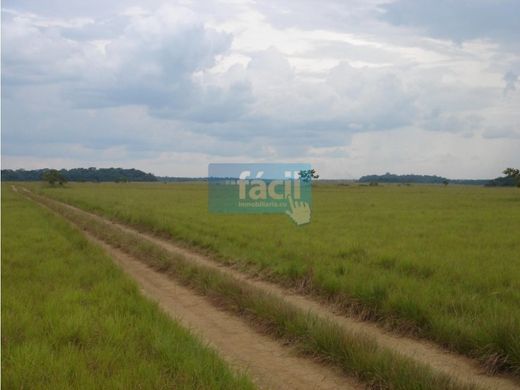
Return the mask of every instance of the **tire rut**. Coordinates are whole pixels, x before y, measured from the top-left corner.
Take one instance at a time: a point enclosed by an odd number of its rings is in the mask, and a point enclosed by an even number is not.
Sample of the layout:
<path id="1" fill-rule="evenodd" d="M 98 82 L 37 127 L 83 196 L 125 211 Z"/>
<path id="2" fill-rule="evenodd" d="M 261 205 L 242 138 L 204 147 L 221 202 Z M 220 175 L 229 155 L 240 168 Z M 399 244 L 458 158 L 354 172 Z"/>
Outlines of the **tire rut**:
<path id="1" fill-rule="evenodd" d="M 157 302 L 162 310 L 188 328 L 218 351 L 220 355 L 233 367 L 239 371 L 248 373 L 258 387 L 264 389 L 363 389 L 364 386 L 345 376 L 340 370 L 336 370 L 295 355 L 294 350 L 287 346 L 283 346 L 269 337 L 258 333 L 249 327 L 243 320 L 216 307 L 204 297 L 196 294 L 192 290 L 177 283 L 170 278 L 151 268 L 120 250 L 114 248 L 84 232 L 90 240 L 103 247 L 106 251 L 129 276 L 137 282 L 145 296 Z"/>

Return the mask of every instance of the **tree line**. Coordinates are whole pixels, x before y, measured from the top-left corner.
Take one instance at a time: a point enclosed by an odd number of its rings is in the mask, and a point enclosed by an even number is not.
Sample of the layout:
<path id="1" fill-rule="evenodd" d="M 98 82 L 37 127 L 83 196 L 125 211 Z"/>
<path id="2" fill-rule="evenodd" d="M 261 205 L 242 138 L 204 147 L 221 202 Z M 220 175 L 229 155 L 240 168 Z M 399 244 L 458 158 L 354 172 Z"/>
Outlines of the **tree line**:
<path id="1" fill-rule="evenodd" d="M 2 181 L 44 181 L 61 183 L 68 182 L 154 182 L 158 180 L 153 174 L 144 172 L 136 169 L 112 168 L 96 168 L 92 167 L 88 168 L 60 169 L 62 170 L 46 169 L 28 170 L 20 169 L 16 170 L 4 169 L 0 172 Z"/>
<path id="2" fill-rule="evenodd" d="M 381 175 L 370 175 L 362 176 L 359 180 L 359 182 L 366 183 L 389 183 L 410 184 L 414 183 L 419 184 L 442 184 L 446 185 L 451 184 L 477 185 L 492 186 L 515 186 L 520 184 L 520 174 L 518 169 L 508 168 L 502 172 L 505 176 L 494 179 L 478 179 L 474 180 L 470 179 L 448 179 L 444 177 L 433 175 L 419 175 L 415 174 L 399 175 L 388 173 Z"/>
<path id="3" fill-rule="evenodd" d="M 21 169 L 14 170 L 8 169 L 1 170 L 1 181 L 46 181 L 52 184 L 62 184 L 69 181 L 74 182 L 154 182 L 158 181 L 171 182 L 196 181 L 206 181 L 208 178 L 166 177 L 159 177 L 136 169 L 112 168 L 92 168 L 88 168 L 60 169 L 62 170 L 48 169 L 27 170 Z M 388 173 L 381 175 L 368 175 L 360 178 L 358 182 L 375 183 L 398 183 L 405 184 L 412 183 L 435 184 L 456 184 L 498 186 L 520 186 L 520 169 L 508 168 L 502 172 L 505 176 L 490 180 L 471 180 L 465 179 L 455 180 L 433 175 L 399 175 Z M 314 170 L 303 173 L 302 178 L 315 178 L 319 177 Z"/>

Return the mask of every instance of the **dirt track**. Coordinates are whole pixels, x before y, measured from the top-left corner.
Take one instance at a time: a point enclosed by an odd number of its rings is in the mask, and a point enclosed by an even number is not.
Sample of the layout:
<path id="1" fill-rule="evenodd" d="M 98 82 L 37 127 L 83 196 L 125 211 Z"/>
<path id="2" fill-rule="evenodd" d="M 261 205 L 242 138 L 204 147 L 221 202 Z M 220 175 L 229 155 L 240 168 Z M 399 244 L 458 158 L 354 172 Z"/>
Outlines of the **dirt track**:
<path id="1" fill-rule="evenodd" d="M 340 372 L 295 355 L 291 348 L 282 346 L 271 338 L 255 332 L 242 320 L 215 307 L 202 296 L 196 295 L 193 291 L 178 284 L 166 276 L 152 269 L 121 251 L 111 247 L 101 241 L 89 236 L 91 240 L 101 246 L 114 258 L 124 271 L 136 281 L 145 295 L 157 302 L 163 310 L 189 328 L 217 349 L 222 357 L 237 369 L 248 372 L 260 389 L 360 389 L 364 387 Z"/>
<path id="2" fill-rule="evenodd" d="M 350 332 L 366 334 L 382 346 L 398 352 L 419 362 L 428 365 L 433 369 L 449 375 L 462 383 L 471 384 L 477 384 L 484 388 L 495 389 L 520 389 L 519 383 L 515 379 L 504 376 L 487 376 L 477 362 L 465 357 L 445 350 L 430 342 L 399 336 L 383 330 L 372 323 L 364 322 L 336 314 L 329 308 L 307 297 L 296 294 L 275 284 L 251 278 L 235 270 L 217 263 L 199 254 L 177 245 L 170 241 L 162 239 L 147 233 L 143 233 L 124 225 L 113 222 L 64 203 L 57 202 L 78 212 L 86 214 L 98 220 L 118 227 L 124 231 L 146 239 L 172 252 L 181 254 L 189 260 L 210 268 L 217 269 L 243 282 L 271 293 L 284 299 L 295 306 L 305 310 L 309 310 L 324 318 L 330 319 L 341 325 L 346 331 Z M 185 311 L 186 318 L 190 317 L 191 308 Z M 267 377 L 274 377 L 269 369 Z M 265 337 L 255 333 L 255 338 Z M 286 356 L 281 364 L 286 365 Z M 354 382 L 350 382 L 348 386 L 355 386 Z M 287 389 L 287 384 L 282 382 L 275 383 L 284 383 L 283 387 Z M 172 283 L 167 277 L 159 275 Z M 274 343 L 271 339 L 266 338 L 269 342 Z M 223 349 L 224 355 L 226 346 L 224 344 Z M 273 386 L 266 384 L 269 389 Z M 220 346 L 215 344 L 220 351 Z M 252 374 L 256 379 L 256 374 Z M 141 267 L 147 267 L 141 264 Z"/>

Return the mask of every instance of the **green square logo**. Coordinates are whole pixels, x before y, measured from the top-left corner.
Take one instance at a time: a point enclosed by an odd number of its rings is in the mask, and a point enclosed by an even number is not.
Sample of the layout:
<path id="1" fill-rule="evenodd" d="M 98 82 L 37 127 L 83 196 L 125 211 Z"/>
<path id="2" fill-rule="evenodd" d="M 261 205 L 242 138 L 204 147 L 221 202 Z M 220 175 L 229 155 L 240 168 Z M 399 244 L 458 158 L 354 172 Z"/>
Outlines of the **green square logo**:
<path id="1" fill-rule="evenodd" d="M 284 213 L 290 216 L 299 225 L 310 222 L 310 218 L 312 203 L 312 185 L 313 171 L 309 164 L 291 163 L 272 163 L 266 164 L 244 163 L 242 164 L 209 164 L 208 173 L 209 197 L 208 201 L 209 211 L 213 213 L 240 214 L 263 214 Z"/>

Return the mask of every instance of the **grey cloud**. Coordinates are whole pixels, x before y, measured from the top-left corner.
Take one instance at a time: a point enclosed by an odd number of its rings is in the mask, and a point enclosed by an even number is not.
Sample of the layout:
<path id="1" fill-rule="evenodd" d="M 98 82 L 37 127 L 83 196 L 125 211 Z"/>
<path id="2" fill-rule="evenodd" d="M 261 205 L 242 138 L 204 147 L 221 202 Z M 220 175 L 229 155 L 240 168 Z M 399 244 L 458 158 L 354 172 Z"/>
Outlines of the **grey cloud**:
<path id="1" fill-rule="evenodd" d="M 55 32 L 55 28 L 46 28 L 33 24 L 31 18 L 10 13 L 2 12 L 2 83 L 7 85 L 16 84 L 28 84 L 32 85 L 46 83 L 63 82 L 79 78 L 73 64 L 66 61 L 79 55 L 82 48 L 74 42 L 62 39 Z"/>
<path id="2" fill-rule="evenodd" d="M 457 42 L 480 38 L 487 38 L 516 45 L 520 39 L 520 23 L 518 23 L 518 15 L 520 15 L 520 3 L 516 0 L 439 0 L 435 1 L 425 0 L 398 0 L 380 7 L 386 12 L 381 16 L 384 20 L 396 25 L 401 25 L 414 27 L 424 31 L 429 35 L 442 38 L 447 38 Z"/>
<path id="3" fill-rule="evenodd" d="M 447 112 L 436 109 L 423 117 L 421 121 L 423 128 L 434 131 L 448 132 L 453 133 L 473 134 L 474 130 L 481 128 L 483 121 L 482 116 L 474 114 L 464 114 Z"/>
<path id="4" fill-rule="evenodd" d="M 81 0 L 48 0 L 44 1 L 38 0 L 4 0 L 2 3 L 2 8 L 9 9 L 15 9 L 21 12 L 31 13 L 41 15 L 45 17 L 50 17 L 69 18 L 88 15 L 93 18 L 98 19 L 110 16 L 120 13 L 126 8 L 134 4 L 129 4 L 128 0 L 113 0 L 109 1 L 101 0 L 91 0 L 87 1 Z M 147 0 L 147 6 L 156 8 L 164 2 L 160 0 Z"/>
<path id="5" fill-rule="evenodd" d="M 282 2 L 274 0 L 263 1 L 258 3 L 258 8 L 268 19 L 274 26 L 281 28 L 294 27 L 306 29 L 329 29 L 338 31 L 350 31 L 359 29 L 363 25 L 372 24 L 377 14 L 377 6 L 386 1 L 382 0 L 329 0 L 317 2 L 313 0 L 290 0 Z"/>
<path id="6" fill-rule="evenodd" d="M 503 91 L 505 95 L 516 90 L 516 83 L 518 80 L 518 75 L 511 71 L 509 71 L 504 75 L 503 79 L 505 83 L 505 86 Z"/>
<path id="7" fill-rule="evenodd" d="M 365 46 L 366 45 L 355 45 L 347 42 L 329 41 L 325 41 L 318 46 L 304 53 L 298 55 L 309 58 L 341 58 L 344 60 L 351 62 L 363 62 L 373 64 L 392 64 L 405 62 L 401 55 L 385 48 Z"/>
<path id="8" fill-rule="evenodd" d="M 92 47 L 93 43 L 83 42 L 86 38 L 101 38 L 90 33 L 96 31 L 107 34 L 114 33 L 114 29 L 107 29 L 104 22 L 77 27 L 50 28 L 34 27 L 29 20 L 23 21 L 14 17 L 6 28 L 10 34 L 4 57 L 4 80 L 7 84 L 24 83 L 70 83 L 64 87 L 64 97 L 80 108 L 99 108 L 129 105 L 143 105 L 149 108 L 151 114 L 164 118 L 175 118 L 206 122 L 227 120 L 242 113 L 245 105 L 251 98 L 248 84 L 239 82 L 222 87 L 216 86 L 205 86 L 193 79 L 194 73 L 213 66 L 215 62 L 215 56 L 227 52 L 231 43 L 231 35 L 206 27 L 185 9 L 177 17 L 183 19 L 176 25 L 169 25 L 167 19 L 163 18 L 161 12 L 166 11 L 176 15 L 177 9 L 168 9 L 138 18 L 126 18 L 126 24 L 121 28 L 121 17 L 117 29 L 122 33 L 114 37 L 105 45 L 104 53 Z M 27 51 L 21 43 L 30 39 L 35 50 Z M 90 47 L 90 51 L 85 53 L 85 46 Z M 19 31 L 17 36 L 12 31 Z"/>
<path id="9" fill-rule="evenodd" d="M 97 19 L 91 23 L 76 27 L 62 27 L 57 32 L 64 38 L 76 41 L 103 40 L 112 39 L 123 34 L 128 21 L 124 15 L 114 15 L 112 16 Z"/>
<path id="10" fill-rule="evenodd" d="M 376 14 L 381 1 L 325 2 L 298 1 L 284 3 L 285 13 L 277 3 L 193 5 L 191 10 L 181 7 L 157 8 L 155 4 L 146 4 L 147 9 L 123 13 L 125 2 L 110 2 L 105 10 L 93 10 L 101 4 L 95 0 L 91 5 L 64 4 L 64 10 L 58 10 L 60 1 L 54 0 L 44 5 L 28 0 L 12 3 L 7 4 L 18 9 L 17 13 L 5 13 L 3 27 L 2 152 L 12 156 L 39 156 L 47 158 L 81 156 L 81 161 L 112 158 L 157 160 L 161 154 L 192 154 L 208 158 L 246 156 L 256 159 L 276 159 L 306 157 L 311 149 L 334 150 L 334 157 L 348 156 L 344 147 L 354 139 L 388 139 L 404 128 L 416 133 L 445 132 L 457 137 L 518 137 L 512 112 L 517 93 L 502 97 L 501 85 L 492 86 L 490 81 L 514 66 L 506 56 L 496 68 L 474 73 L 491 75 L 487 85 L 479 87 L 479 81 L 460 77 L 459 64 L 488 64 L 454 45 L 429 41 L 415 51 L 423 38 L 409 29 L 400 30 L 378 20 Z M 358 39 L 359 45 L 343 42 L 338 37 L 320 33 L 306 41 L 301 52 L 290 54 L 274 46 L 266 50 L 237 52 L 233 45 L 233 33 L 225 33 L 212 18 L 213 29 L 207 22 L 212 7 L 218 7 L 218 20 L 234 22 L 239 10 L 258 9 L 266 16 L 261 22 L 279 28 L 324 29 Z M 340 63 L 331 69 L 303 73 L 292 65 L 295 59 L 318 60 L 329 56 Z M 230 55 L 249 56 L 249 61 L 212 71 L 218 57 Z M 504 78 L 507 91 L 513 91 L 518 76 L 512 73 Z M 410 37 L 396 34 L 390 38 L 384 33 L 388 28 L 406 32 Z M 84 23 L 71 23 L 68 16 L 89 19 Z M 373 153 L 363 144 L 358 154 Z M 359 68 L 356 63 L 365 61 L 373 66 Z M 495 111 L 493 119 L 484 111 L 487 107 Z M 24 8 L 40 14 L 23 14 Z M 422 62 L 409 59 L 423 55 Z"/>
<path id="11" fill-rule="evenodd" d="M 520 123 L 516 125 L 516 128 L 506 127 L 490 127 L 486 129 L 482 134 L 484 138 L 491 139 L 505 138 L 506 139 L 520 139 Z"/>

